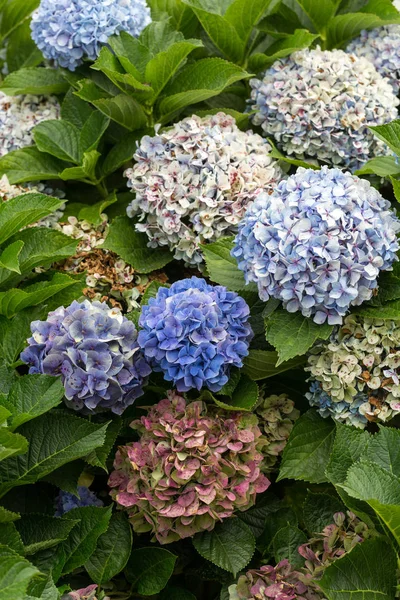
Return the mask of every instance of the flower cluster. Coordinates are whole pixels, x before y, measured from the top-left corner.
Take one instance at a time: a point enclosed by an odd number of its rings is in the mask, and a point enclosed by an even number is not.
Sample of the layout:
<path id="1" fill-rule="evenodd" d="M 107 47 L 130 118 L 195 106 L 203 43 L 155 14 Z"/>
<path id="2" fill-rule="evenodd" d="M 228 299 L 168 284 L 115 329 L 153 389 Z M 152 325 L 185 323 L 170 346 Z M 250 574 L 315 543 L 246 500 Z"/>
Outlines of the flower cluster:
<path id="1" fill-rule="evenodd" d="M 77 491 L 77 496 L 71 493 L 61 490 L 56 500 L 56 511 L 55 516 L 60 517 L 71 510 L 77 508 L 92 506 L 102 507 L 103 503 L 94 493 L 90 491 L 88 487 L 84 486 L 78 486 Z"/>
<path id="2" fill-rule="evenodd" d="M 377 534 L 375 530 L 369 528 L 367 524 L 363 522 L 350 510 L 345 513 L 340 512 L 333 514 L 333 523 L 325 527 L 322 532 L 317 534 L 306 543 L 298 547 L 299 554 L 305 559 L 305 564 L 304 568 L 306 575 L 306 580 L 315 581 L 321 578 L 325 569 L 333 562 L 352 550 L 356 545 Z"/>
<path id="3" fill-rule="evenodd" d="M 32 130 L 34 126 L 43 121 L 50 119 L 58 119 L 60 114 L 60 107 L 57 99 L 54 95 L 46 97 L 29 95 L 21 96 L 8 96 L 0 91 L 0 157 L 11 151 L 20 149 L 33 143 Z"/>
<path id="4" fill-rule="evenodd" d="M 121 314 L 118 308 L 110 309 L 105 303 L 85 301 L 81 303 L 75 301 L 67 308 L 61 307 L 49 313 L 46 321 L 35 321 L 31 323 L 32 337 L 28 339 L 29 346 L 21 353 L 21 359 L 30 366 L 29 373 L 42 373 L 50 375 L 61 375 L 64 384 L 67 404 L 76 410 L 92 413 L 101 410 L 109 409 L 119 415 L 143 393 L 142 387 L 150 372 L 150 368 L 140 352 L 134 324 Z"/>
<path id="5" fill-rule="evenodd" d="M 248 354 L 248 347 L 253 334 L 248 322 L 249 308 L 243 298 L 221 286 L 211 286 L 203 279 L 193 277 L 176 282 L 170 288 L 160 287 L 155 298 L 150 298 L 148 305 L 143 306 L 139 322 L 140 328 L 138 342 L 145 356 L 155 371 L 161 371 L 167 381 L 172 381 L 178 391 L 184 392 L 194 388 L 198 390 L 205 387 L 215 392 L 220 390 L 228 380 L 231 366 L 243 367 L 242 359 Z"/>
<path id="6" fill-rule="evenodd" d="M 58 65 L 73 71 L 83 62 L 84 58 L 96 60 L 102 46 L 106 44 L 109 37 L 123 31 L 137 37 L 142 30 L 150 21 L 150 10 L 145 0 L 60 0 L 56 2 L 52 0 L 41 0 L 40 6 L 33 14 L 31 23 L 32 37 L 38 48 L 42 51 L 45 58 L 52 60 Z"/>
<path id="7" fill-rule="evenodd" d="M 113 499 L 123 508 L 127 510 L 131 524 L 136 532 L 152 532 L 161 544 L 192 536 L 197 532 L 212 530 L 217 522 L 232 516 L 235 510 L 243 511 L 254 505 L 256 494 L 267 490 L 270 481 L 261 473 L 263 459 L 262 450 L 265 441 L 259 428 L 257 416 L 245 413 L 222 411 L 214 406 L 207 406 L 200 400 L 186 404 L 184 398 L 171 391 L 167 397 L 149 410 L 148 414 L 131 425 L 141 433 L 140 441 L 120 448 L 114 462 L 115 471 L 110 475 L 109 482 Z"/>
<path id="8" fill-rule="evenodd" d="M 370 61 L 382 76 L 387 77 L 397 95 L 400 88 L 400 25 L 389 25 L 369 30 L 363 30 L 358 38 L 352 41 L 348 46 L 346 51 L 359 57 L 363 57 Z"/>
<path id="9" fill-rule="evenodd" d="M 287 559 L 283 559 L 276 566 L 264 565 L 257 569 L 250 570 L 240 577 L 237 584 L 234 584 L 229 587 L 229 600 L 268 600 L 272 599 L 277 600 L 321 600 L 325 597 L 316 587 L 312 582 L 304 583 L 302 573 L 294 569 Z"/>
<path id="10" fill-rule="evenodd" d="M 267 396 L 265 387 L 260 388 L 260 395 L 255 411 L 260 420 L 260 425 L 266 438 L 269 443 L 263 448 L 264 459 L 268 470 L 272 469 L 276 463 L 278 458 L 282 453 L 293 427 L 295 421 L 299 418 L 300 414 L 299 410 L 294 407 L 294 402 L 285 394 Z"/>
<path id="11" fill-rule="evenodd" d="M 311 374 L 311 387 L 307 397 L 311 405 L 318 407 L 319 413 L 325 417 L 331 416 L 340 421 L 364 428 L 369 421 L 378 421 L 385 422 L 400 413 L 400 323 L 397 321 L 370 319 L 355 315 L 350 315 L 344 319 L 343 325 L 335 330 L 327 343 L 318 344 L 312 349 L 306 370 Z"/>
<path id="12" fill-rule="evenodd" d="M 350 306 L 358 305 L 371 298 L 380 270 L 390 270 L 399 246 L 395 233 L 400 229 L 400 222 L 390 208 L 390 203 L 368 182 L 338 169 L 330 169 L 325 166 L 319 171 L 299 168 L 295 174 L 279 183 L 272 195 L 261 194 L 249 209 L 240 225 L 232 255 L 237 259 L 239 268 L 243 271 L 247 282 L 257 282 L 260 298 L 265 301 L 272 297 L 282 300 L 285 308 L 290 312 L 301 311 L 305 317 L 313 316 L 316 323 L 340 324 Z"/>
<path id="13" fill-rule="evenodd" d="M 127 170 L 128 184 L 136 193 L 136 198 L 128 208 L 128 216 L 139 215 L 139 221 L 136 225 L 137 230 L 146 233 L 150 240 L 150 246 L 168 245 L 177 259 L 183 259 L 188 263 L 196 265 L 203 260 L 199 244 L 216 240 L 223 235 L 235 233 L 247 207 L 261 191 L 270 191 L 275 183 L 282 178 L 282 171 L 270 154 L 271 147 L 262 137 L 250 131 L 244 132 L 239 130 L 233 117 L 220 113 L 202 118 L 195 115 L 178 122 L 171 128 L 154 137 L 144 136 L 135 155 L 136 162 L 133 168 Z"/>
<path id="14" fill-rule="evenodd" d="M 108 596 L 104 596 L 104 593 L 100 592 L 100 596 L 97 595 L 98 586 L 97 584 L 93 584 L 84 588 L 74 591 L 68 593 L 62 596 L 61 600 L 111 600 Z"/>
<path id="15" fill-rule="evenodd" d="M 266 72 L 262 80 L 254 79 L 250 81 L 252 88 L 252 108 L 257 111 L 252 120 L 257 125 L 261 125 L 266 134 L 274 137 L 281 149 L 287 154 L 301 158 L 314 157 L 334 165 L 344 166 L 355 169 L 373 156 L 387 153 L 386 146 L 367 128 L 372 125 L 381 125 L 389 122 L 397 117 L 398 100 L 388 80 L 380 75 L 367 59 L 347 54 L 341 50 L 326 51 L 305 49 L 294 53 L 290 57 L 277 60 Z"/>

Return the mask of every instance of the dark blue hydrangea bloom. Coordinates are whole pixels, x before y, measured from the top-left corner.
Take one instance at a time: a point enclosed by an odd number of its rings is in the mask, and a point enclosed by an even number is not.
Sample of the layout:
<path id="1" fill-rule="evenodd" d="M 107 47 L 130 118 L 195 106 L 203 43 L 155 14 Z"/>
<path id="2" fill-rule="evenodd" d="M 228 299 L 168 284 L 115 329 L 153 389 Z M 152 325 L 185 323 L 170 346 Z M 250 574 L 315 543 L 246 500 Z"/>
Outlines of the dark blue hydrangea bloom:
<path id="1" fill-rule="evenodd" d="M 109 37 L 122 31 L 128 32 L 136 38 L 146 25 L 150 23 L 150 10 L 144 0 L 42 0 L 38 9 L 34 14 L 31 21 L 32 37 L 38 47 L 46 58 L 55 60 L 56 64 L 74 71 L 78 65 L 82 63 L 85 57 L 95 61 L 102 46 L 107 43 Z"/>
<path id="2" fill-rule="evenodd" d="M 399 220 L 390 208 L 390 203 L 368 182 L 338 169 L 330 169 L 324 165 L 320 171 L 299 168 L 295 174 L 280 182 L 271 195 L 262 193 L 247 210 L 244 220 L 240 224 L 232 255 L 237 259 L 239 268 L 244 272 L 246 282 L 256 281 L 261 299 L 266 301 L 271 297 L 282 300 L 285 308 L 290 312 L 300 311 L 306 317 L 313 317 L 316 323 L 340 324 L 350 306 L 358 305 L 371 298 L 380 270 L 390 270 L 395 260 L 399 245 L 396 235 L 400 228 Z"/>
<path id="3" fill-rule="evenodd" d="M 253 334 L 248 322 L 249 308 L 243 298 L 221 286 L 211 286 L 203 279 L 194 277 L 174 283 L 170 288 L 159 288 L 156 298 L 151 298 L 148 305 L 144 306 L 138 323 L 142 329 L 139 333 L 138 340 L 139 344 L 154 370 L 163 372 L 165 380 L 173 382 L 179 392 L 183 392 L 194 388 L 198 390 L 205 387 L 215 392 L 220 390 L 228 380 L 231 366 L 241 367 L 243 357 L 247 356 L 249 344 Z"/>
<path id="4" fill-rule="evenodd" d="M 148 364 L 141 354 L 137 340 L 137 332 L 133 323 L 123 316 L 118 309 L 110 309 L 106 303 L 85 301 L 81 303 L 75 301 L 67 308 L 61 307 L 49 313 L 46 321 L 35 321 L 31 323 L 32 337 L 28 339 L 29 346 L 21 353 L 21 359 L 30 366 L 29 373 L 43 373 L 49 375 L 61 375 L 63 381 L 68 406 L 89 413 L 109 409 L 119 415 L 143 393 L 142 387 L 151 370 Z"/>
<path id="5" fill-rule="evenodd" d="M 78 494 L 78 497 L 71 493 L 61 490 L 56 500 L 56 511 L 55 516 L 60 517 L 74 508 L 79 508 L 89 506 L 103 507 L 103 502 L 99 499 L 98 499 L 94 493 L 84 486 L 78 486 L 77 490 Z"/>

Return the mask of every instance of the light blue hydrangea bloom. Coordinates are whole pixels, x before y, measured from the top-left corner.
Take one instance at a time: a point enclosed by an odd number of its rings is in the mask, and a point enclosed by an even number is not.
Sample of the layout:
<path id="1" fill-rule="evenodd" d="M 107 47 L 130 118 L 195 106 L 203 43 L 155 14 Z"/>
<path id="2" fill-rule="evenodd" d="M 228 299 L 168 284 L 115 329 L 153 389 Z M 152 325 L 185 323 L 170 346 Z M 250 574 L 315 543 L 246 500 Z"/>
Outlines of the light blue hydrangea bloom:
<path id="1" fill-rule="evenodd" d="M 211 286 L 203 279 L 193 277 L 176 282 L 169 288 L 159 288 L 156 298 L 151 298 L 148 305 L 143 306 L 138 325 L 143 329 L 139 332 L 138 341 L 146 358 L 156 371 L 161 371 L 167 381 L 172 381 L 179 392 L 206 387 L 212 391 L 219 391 L 228 380 L 230 368 L 243 366 L 242 360 L 248 353 L 249 344 L 253 334 L 248 322 L 249 308 L 243 298 L 221 286 Z"/>
<path id="2" fill-rule="evenodd" d="M 33 15 L 31 23 L 32 38 L 47 59 L 53 59 L 56 64 L 73 71 L 82 63 L 84 58 L 95 60 L 99 53 L 101 46 L 105 45 L 109 37 L 124 31 L 136 37 L 140 34 L 144 27 L 150 23 L 150 10 L 145 0 L 56 0 L 42 0 L 39 7 Z"/>
<path id="3" fill-rule="evenodd" d="M 239 230 L 232 253 L 245 275 L 246 282 L 256 281 L 261 299 L 266 301 L 271 297 L 282 300 L 285 308 L 290 312 L 300 311 L 306 317 L 313 317 L 316 323 L 340 324 L 350 306 L 358 305 L 371 298 L 380 270 L 390 270 L 400 246 L 395 234 L 400 228 L 400 223 L 387 200 L 365 180 L 344 172 L 324 166 L 320 171 L 301 168 L 286 180 L 281 181 L 271 195 L 261 194 L 247 210 L 245 218 L 239 225 Z"/>
<path id="4" fill-rule="evenodd" d="M 346 51 L 354 54 L 359 57 L 363 57 L 369 60 L 373 64 L 375 68 L 382 76 L 387 77 L 397 95 L 400 88 L 400 25 L 394 24 L 386 26 L 375 28 L 371 30 L 363 30 L 358 38 L 352 41 L 348 46 Z"/>

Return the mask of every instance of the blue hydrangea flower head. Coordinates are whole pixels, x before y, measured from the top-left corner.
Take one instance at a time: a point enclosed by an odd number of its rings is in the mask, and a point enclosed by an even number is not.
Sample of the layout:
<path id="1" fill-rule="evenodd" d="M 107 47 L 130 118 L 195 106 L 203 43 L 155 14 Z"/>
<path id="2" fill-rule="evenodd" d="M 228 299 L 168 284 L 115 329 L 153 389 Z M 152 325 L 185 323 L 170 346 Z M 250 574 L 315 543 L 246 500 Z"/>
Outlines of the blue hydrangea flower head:
<path id="1" fill-rule="evenodd" d="M 354 54 L 358 57 L 363 57 L 369 60 L 373 64 L 375 68 L 382 76 L 387 77 L 392 86 L 395 93 L 397 94 L 400 88 L 400 25 L 394 24 L 386 26 L 375 28 L 371 30 L 363 30 L 358 38 L 354 39 L 347 47 L 346 51 Z"/>
<path id="2" fill-rule="evenodd" d="M 390 150 L 370 131 L 369 126 L 386 124 L 398 117 L 397 107 L 399 102 L 388 80 L 380 75 L 370 61 L 363 57 L 359 58 L 340 50 L 322 51 L 318 48 L 313 50 L 305 49 L 294 53 L 288 57 L 277 60 L 265 73 L 262 79 L 251 79 L 251 106 L 255 111 L 252 120 L 255 125 L 260 125 L 268 137 L 273 135 L 277 144 L 286 154 L 301 158 L 313 157 L 335 166 L 344 166 L 353 170 L 374 156 L 388 154 Z"/>
<path id="3" fill-rule="evenodd" d="M 145 0 L 56 0 L 41 0 L 39 7 L 33 15 L 31 23 L 32 37 L 38 47 L 47 59 L 54 60 L 56 64 L 73 71 L 82 63 L 84 58 L 92 60 L 96 59 L 102 46 L 106 44 L 109 37 L 124 31 L 136 37 L 140 34 L 144 27 L 150 23 L 150 10 Z"/>
<path id="4" fill-rule="evenodd" d="M 140 329 L 138 339 L 139 345 L 155 371 L 161 371 L 167 381 L 172 381 L 179 392 L 206 387 L 214 392 L 219 391 L 228 380 L 231 366 L 242 367 L 242 360 L 248 353 L 248 348 L 253 334 L 248 322 L 249 308 L 243 298 L 221 286 L 211 286 L 203 279 L 193 277 L 176 282 L 169 288 L 159 288 L 157 296 L 150 299 L 148 305 L 143 306 L 139 322 Z"/>
<path id="5" fill-rule="evenodd" d="M 330 169 L 325 166 L 320 171 L 299 168 L 295 174 L 280 182 L 271 195 L 261 194 L 248 209 L 239 229 L 232 252 L 245 276 L 246 282 L 257 282 L 260 299 L 266 301 L 272 297 L 282 300 L 284 307 L 290 312 L 300 311 L 305 317 L 312 317 L 316 323 L 340 324 L 350 306 L 358 305 L 371 298 L 380 270 L 391 270 L 399 245 L 396 234 L 400 229 L 400 222 L 390 207 L 390 203 L 367 181 L 337 169 Z"/>
<path id="6" fill-rule="evenodd" d="M 49 313 L 46 321 L 35 321 L 31 323 L 32 337 L 28 339 L 29 346 L 21 353 L 21 359 L 30 366 L 29 373 L 42 373 L 55 376 L 61 375 L 64 385 L 67 405 L 76 410 L 81 410 L 86 413 L 92 413 L 108 409 L 119 415 L 143 393 L 142 387 L 151 370 L 139 349 L 136 330 L 134 324 L 121 314 L 120 309 L 110 309 L 106 303 L 85 301 L 81 303 L 75 301 L 67 308 L 61 307 Z"/>
<path id="7" fill-rule="evenodd" d="M 79 508 L 89 506 L 103 507 L 103 503 L 96 495 L 85 486 L 77 486 L 78 497 L 71 493 L 60 490 L 56 500 L 56 511 L 55 516 L 60 517 L 74 508 Z"/>

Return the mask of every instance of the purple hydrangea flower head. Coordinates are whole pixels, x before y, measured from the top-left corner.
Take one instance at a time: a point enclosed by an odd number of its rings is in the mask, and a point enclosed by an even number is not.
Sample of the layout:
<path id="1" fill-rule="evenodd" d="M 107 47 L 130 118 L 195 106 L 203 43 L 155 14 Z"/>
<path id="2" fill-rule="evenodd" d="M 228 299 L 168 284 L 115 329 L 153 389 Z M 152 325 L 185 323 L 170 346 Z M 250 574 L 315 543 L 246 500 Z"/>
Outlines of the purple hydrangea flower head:
<path id="1" fill-rule="evenodd" d="M 32 337 L 28 339 L 29 346 L 21 353 L 21 360 L 30 365 L 29 373 L 42 373 L 50 375 L 61 375 L 64 384 L 67 403 L 71 408 L 89 413 L 109 409 L 119 415 L 143 393 L 142 387 L 151 370 L 148 364 L 141 354 L 137 340 L 137 332 L 133 323 L 123 316 L 118 308 L 110 309 L 106 303 L 85 301 L 81 303 L 75 301 L 67 308 L 61 307 L 49 313 L 46 321 L 35 321 L 31 323 Z"/>
<path id="2" fill-rule="evenodd" d="M 61 489 L 56 501 L 56 511 L 55 516 L 60 517 L 71 510 L 77 508 L 92 506 L 102 507 L 103 503 L 96 495 L 85 486 L 78 486 L 77 490 L 78 496 L 62 490 Z"/>
<path id="3" fill-rule="evenodd" d="M 34 13 L 31 22 L 32 38 L 45 57 L 50 60 L 54 60 L 56 64 L 74 71 L 83 61 L 86 57 L 91 60 L 96 60 L 102 46 L 106 44 L 109 37 L 124 31 L 136 37 L 140 34 L 144 27 L 150 23 L 150 10 L 144 0 L 57 0 L 41 0 L 39 7 Z"/>
<path id="4" fill-rule="evenodd" d="M 327 342 L 317 342 L 310 351 L 306 370 L 310 373 L 310 391 L 306 395 L 311 406 L 315 406 L 323 417 L 332 417 L 341 422 L 363 428 L 370 422 L 386 422 L 400 413 L 400 329 L 398 321 L 363 318 L 361 315 L 350 315 L 345 318 L 342 326 L 335 329 Z"/>
<path id="5" fill-rule="evenodd" d="M 240 224 L 232 254 L 237 260 L 239 268 L 244 271 L 246 282 L 257 282 L 260 298 L 265 301 L 272 297 L 282 300 L 285 308 L 290 312 L 300 311 L 306 317 L 312 317 L 316 323 L 340 324 L 350 306 L 358 305 L 371 298 L 379 273 L 383 270 L 391 270 L 399 245 L 396 235 L 400 228 L 400 222 L 392 210 L 388 201 L 368 182 L 338 169 L 330 169 L 325 166 L 319 171 L 301 168 L 286 180 L 282 180 L 271 195 L 261 194 L 247 211 L 244 219 Z"/>
<path id="6" fill-rule="evenodd" d="M 400 25 L 395 24 L 376 28 L 370 30 L 363 30 L 358 38 L 354 39 L 347 47 L 346 51 L 359 57 L 363 57 L 370 61 L 382 76 L 387 77 L 392 86 L 395 93 L 397 94 L 400 88 Z"/>
<path id="7" fill-rule="evenodd" d="M 274 137 L 279 147 L 287 154 L 298 158 L 315 157 L 332 165 L 344 166 L 353 170 L 376 155 L 389 154 L 389 149 L 367 128 L 372 125 L 382 125 L 398 117 L 397 107 L 399 102 L 388 80 L 380 75 L 369 60 L 348 54 L 342 50 L 322 51 L 318 48 L 313 50 L 306 49 L 296 52 L 289 57 L 277 60 L 265 73 L 263 78 L 249 81 L 252 87 L 251 102 L 256 114 L 252 117 L 254 124 L 260 125 L 266 134 Z"/>
<path id="8" fill-rule="evenodd" d="M 249 344 L 252 337 L 252 331 L 248 322 L 249 308 L 243 298 L 221 286 L 211 286 L 203 279 L 193 277 L 176 282 L 169 288 L 160 287 L 156 297 L 150 299 L 148 305 L 143 306 L 139 322 L 140 328 L 138 341 L 146 358 L 155 370 L 163 373 L 166 380 L 173 382 L 179 392 L 184 392 L 194 388 L 198 390 L 205 387 L 215 392 L 220 390 L 228 380 L 229 372 L 232 366 L 241 367 L 243 358 L 247 356 Z"/>
<path id="9" fill-rule="evenodd" d="M 49 97 L 28 95 L 8 96 L 0 91 L 0 157 L 11 151 L 20 149 L 33 144 L 32 130 L 34 126 L 45 120 L 53 119 L 58 119 L 60 115 L 60 107 L 56 96 L 47 96 Z"/>
<path id="10" fill-rule="evenodd" d="M 149 409 L 148 414 L 131 425 L 141 433 L 140 441 L 119 448 L 109 480 L 111 495 L 121 508 L 128 512 L 130 522 L 137 533 L 151 532 L 161 545 L 192 536 L 201 531 L 211 531 L 217 522 L 230 517 L 236 511 L 244 511 L 254 505 L 257 494 L 265 491 L 270 483 L 263 473 L 263 448 L 267 441 L 262 434 L 255 414 L 223 411 L 214 405 L 207 405 L 199 400 L 186 404 L 185 399 L 174 392 L 169 392 L 168 397 Z"/>
<path id="11" fill-rule="evenodd" d="M 137 163 L 124 173 L 128 178 L 128 185 L 136 194 L 136 198 L 129 206 L 127 212 L 130 217 L 140 216 L 135 228 L 148 234 L 150 246 L 168 245 L 177 259 L 196 265 L 202 261 L 201 244 L 214 241 L 222 236 L 236 233 L 238 224 L 243 217 L 247 206 L 251 203 L 260 191 L 271 191 L 273 186 L 283 175 L 277 161 L 272 158 L 270 145 L 261 136 L 250 131 L 244 132 L 239 130 L 233 117 L 221 112 L 215 115 L 201 117 L 194 115 L 183 120 L 154 137 L 144 136 L 134 157 Z"/>

